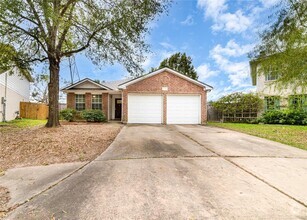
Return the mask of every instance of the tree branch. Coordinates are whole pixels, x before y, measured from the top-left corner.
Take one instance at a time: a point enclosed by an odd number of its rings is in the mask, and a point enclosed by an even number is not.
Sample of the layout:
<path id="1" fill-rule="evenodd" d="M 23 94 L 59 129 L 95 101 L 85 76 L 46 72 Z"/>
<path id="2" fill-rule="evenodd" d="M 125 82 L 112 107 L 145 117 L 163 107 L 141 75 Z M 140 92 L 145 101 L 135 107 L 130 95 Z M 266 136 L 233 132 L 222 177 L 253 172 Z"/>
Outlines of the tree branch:
<path id="1" fill-rule="evenodd" d="M 75 6 L 75 2 L 71 7 L 68 18 L 68 20 L 66 25 L 67 25 L 64 29 L 62 35 L 61 35 L 58 43 L 57 50 L 61 50 L 63 43 L 68 32 L 71 26 L 72 21 L 73 11 Z M 76 0 L 71 0 L 74 1 Z M 62 14 L 61 16 L 63 16 Z"/>
<path id="2" fill-rule="evenodd" d="M 26 30 L 22 28 L 15 24 L 13 24 L 9 22 L 8 22 L 5 20 L 0 19 L 0 22 L 6 24 L 15 28 L 23 32 L 27 35 L 32 37 L 35 40 L 41 45 L 43 50 L 48 54 L 48 52 L 44 45 L 43 44 L 39 39 L 37 36 Z"/>
<path id="3" fill-rule="evenodd" d="M 46 32 L 45 30 L 38 14 L 32 1 L 30 0 L 26 0 L 30 6 L 31 9 L 37 21 L 38 25 L 39 28 L 43 35 L 46 40 L 47 38 Z"/>
<path id="4" fill-rule="evenodd" d="M 82 51 L 89 47 L 91 42 L 99 31 L 103 30 L 103 29 L 108 27 L 109 26 L 113 25 L 118 22 L 119 22 L 123 19 L 125 18 L 123 17 L 120 18 L 106 25 L 103 25 L 103 26 L 99 28 L 94 31 L 93 32 L 89 37 L 87 43 L 83 46 L 77 49 L 65 52 L 60 55 L 60 57 L 69 56 L 75 53 L 81 52 Z"/>
<path id="5" fill-rule="evenodd" d="M 48 7 L 48 2 L 49 1 L 43 0 L 43 4 L 42 8 L 44 15 L 47 28 L 48 32 L 52 31 L 51 30 L 51 24 L 47 13 L 48 9 L 49 8 L 45 8 Z"/>
<path id="6" fill-rule="evenodd" d="M 61 12 L 60 13 L 61 18 L 63 15 L 64 17 L 64 15 L 68 9 L 70 5 L 74 3 L 74 4 L 78 1 L 76 0 L 68 0 L 68 1 L 64 6 Z"/>
<path id="7" fill-rule="evenodd" d="M 296 13 L 298 19 L 301 25 L 306 28 L 307 27 L 306 24 L 305 25 L 301 18 L 301 14 L 299 13 L 298 9 L 293 1 L 294 0 L 289 0 L 289 1 L 291 5 L 293 9 L 294 7 L 294 10 Z M 301 10 L 306 11 L 304 9 Z"/>

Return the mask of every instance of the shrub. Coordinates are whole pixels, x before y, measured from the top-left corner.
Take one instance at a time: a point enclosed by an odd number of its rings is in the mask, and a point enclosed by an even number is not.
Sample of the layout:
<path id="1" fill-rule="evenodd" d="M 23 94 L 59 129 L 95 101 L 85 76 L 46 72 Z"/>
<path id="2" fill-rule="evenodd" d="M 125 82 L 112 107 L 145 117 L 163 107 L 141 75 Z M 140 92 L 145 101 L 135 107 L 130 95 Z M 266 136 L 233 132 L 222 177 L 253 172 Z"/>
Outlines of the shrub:
<path id="1" fill-rule="evenodd" d="M 75 118 L 77 114 L 77 111 L 76 110 L 67 108 L 68 109 L 64 109 L 60 111 L 60 115 L 62 119 L 63 118 L 65 120 L 69 121 L 73 121 Z"/>
<path id="2" fill-rule="evenodd" d="M 275 111 L 270 111 L 266 112 L 263 114 L 261 119 L 264 123 L 269 124 L 280 124 L 299 125 L 303 125 L 307 124 L 307 113 L 302 111 L 296 110 L 273 110 Z"/>
<path id="3" fill-rule="evenodd" d="M 262 119 L 265 124 L 280 124 L 280 121 L 283 117 L 283 113 L 281 111 L 277 110 L 271 110 L 273 111 L 269 111 L 265 112 L 262 116 Z"/>
<path id="4" fill-rule="evenodd" d="M 82 117 L 87 120 L 85 121 L 92 122 L 102 122 L 106 121 L 106 118 L 101 110 L 85 110 L 83 111 L 82 112 Z"/>
<path id="5" fill-rule="evenodd" d="M 247 122 L 250 124 L 258 124 L 262 122 L 261 119 L 253 119 Z"/>

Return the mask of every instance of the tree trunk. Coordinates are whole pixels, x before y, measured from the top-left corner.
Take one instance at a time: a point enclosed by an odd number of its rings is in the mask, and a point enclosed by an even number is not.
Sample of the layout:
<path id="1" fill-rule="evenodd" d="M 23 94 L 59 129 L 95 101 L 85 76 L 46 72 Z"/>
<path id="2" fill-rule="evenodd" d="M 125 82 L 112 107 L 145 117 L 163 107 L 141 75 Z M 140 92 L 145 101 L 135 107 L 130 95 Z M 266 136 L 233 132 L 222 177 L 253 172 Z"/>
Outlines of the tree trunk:
<path id="1" fill-rule="evenodd" d="M 49 58 L 49 59 L 50 81 L 48 85 L 49 95 L 48 93 L 49 99 L 49 114 L 48 121 L 46 125 L 46 127 L 56 127 L 60 126 L 59 119 L 59 103 L 58 105 L 59 99 L 59 79 L 60 63 L 59 59 L 53 58 Z"/>

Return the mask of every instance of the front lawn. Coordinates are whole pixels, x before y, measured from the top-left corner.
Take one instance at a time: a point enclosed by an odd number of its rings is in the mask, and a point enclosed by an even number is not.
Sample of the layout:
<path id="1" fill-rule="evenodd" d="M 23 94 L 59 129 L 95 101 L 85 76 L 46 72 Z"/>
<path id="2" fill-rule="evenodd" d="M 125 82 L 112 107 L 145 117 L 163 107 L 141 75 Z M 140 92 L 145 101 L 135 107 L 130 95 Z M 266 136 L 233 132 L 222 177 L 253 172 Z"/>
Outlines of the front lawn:
<path id="1" fill-rule="evenodd" d="M 307 150 L 307 126 L 285 125 L 278 125 L 256 124 L 233 123 L 218 123 L 210 122 L 209 125 L 217 127 L 224 128 L 241 132 L 260 137 L 275 141 L 289 145 L 306 150 Z"/>
<path id="2" fill-rule="evenodd" d="M 5 128 L 11 127 L 18 128 L 22 128 L 33 127 L 46 124 L 47 120 L 42 120 L 24 119 L 16 119 L 11 121 L 5 122 L 0 122 L 0 127 Z"/>

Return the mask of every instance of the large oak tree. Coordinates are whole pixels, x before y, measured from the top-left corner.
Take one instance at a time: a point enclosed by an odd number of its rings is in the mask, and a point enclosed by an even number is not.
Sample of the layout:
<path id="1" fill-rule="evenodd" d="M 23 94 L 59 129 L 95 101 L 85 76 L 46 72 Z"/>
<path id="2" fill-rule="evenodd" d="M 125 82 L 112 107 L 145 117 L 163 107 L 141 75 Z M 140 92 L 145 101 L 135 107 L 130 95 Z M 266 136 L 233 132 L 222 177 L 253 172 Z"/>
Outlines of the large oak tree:
<path id="1" fill-rule="evenodd" d="M 39 62 L 45 62 L 49 67 L 50 81 L 48 85 L 49 95 L 49 116 L 46 127 L 55 127 L 59 125 L 59 113 L 58 108 L 60 63 L 64 58 L 83 51 L 92 60 L 94 64 L 101 64 L 118 62 L 123 64 L 129 72 L 136 73 L 141 70 L 140 64 L 143 59 L 143 53 L 148 51 L 148 47 L 144 41 L 144 34 L 148 31 L 147 24 L 166 9 L 169 3 L 169 0 L 51 0 L 0 0 L 0 43 L 13 46 L 16 52 L 14 59 L 27 66 L 28 64 L 33 65 Z"/>

